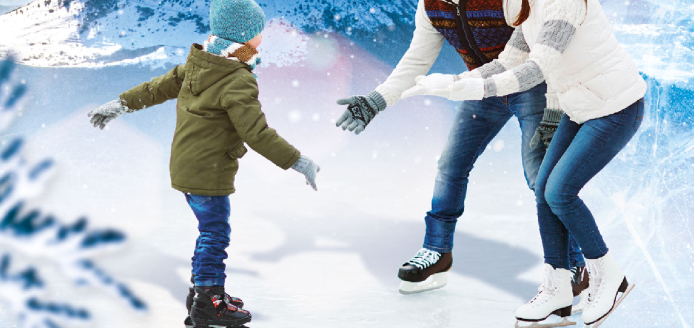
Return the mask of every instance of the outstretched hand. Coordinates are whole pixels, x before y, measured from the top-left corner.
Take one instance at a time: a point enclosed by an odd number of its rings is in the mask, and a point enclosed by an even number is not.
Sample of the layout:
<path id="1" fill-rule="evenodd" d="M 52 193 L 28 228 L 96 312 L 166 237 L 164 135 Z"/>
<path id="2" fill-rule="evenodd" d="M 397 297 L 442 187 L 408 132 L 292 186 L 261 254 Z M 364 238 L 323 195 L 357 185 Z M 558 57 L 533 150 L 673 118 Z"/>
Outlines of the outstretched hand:
<path id="1" fill-rule="evenodd" d="M 386 108 L 386 103 L 382 96 L 377 92 L 374 91 L 365 96 L 353 96 L 349 98 L 339 99 L 337 102 L 338 105 L 346 105 L 348 106 L 344 113 L 336 122 L 336 126 L 340 127 L 344 130 L 354 131 L 356 135 L 360 134 L 379 112 Z"/>
<path id="2" fill-rule="evenodd" d="M 88 117 L 91 117 L 90 123 L 92 123 L 94 127 L 98 127 L 103 130 L 103 129 L 107 123 L 116 118 L 129 111 L 127 107 L 123 105 L 120 99 L 117 99 L 100 106 L 88 113 Z"/>
<path id="3" fill-rule="evenodd" d="M 320 173 L 320 168 L 314 161 L 307 157 L 302 154 L 297 161 L 291 168 L 300 173 L 304 175 L 306 179 L 306 184 L 311 186 L 317 192 L 316 180 L 316 176 L 319 171 Z"/>
<path id="4" fill-rule="evenodd" d="M 467 100 L 481 100 L 484 96 L 484 80 L 480 78 L 463 77 L 456 75 L 452 75 L 435 73 L 427 76 L 419 76 L 415 79 L 416 85 L 403 93 L 402 98 L 406 98 L 419 95 L 430 95 L 437 96 L 456 101 Z"/>

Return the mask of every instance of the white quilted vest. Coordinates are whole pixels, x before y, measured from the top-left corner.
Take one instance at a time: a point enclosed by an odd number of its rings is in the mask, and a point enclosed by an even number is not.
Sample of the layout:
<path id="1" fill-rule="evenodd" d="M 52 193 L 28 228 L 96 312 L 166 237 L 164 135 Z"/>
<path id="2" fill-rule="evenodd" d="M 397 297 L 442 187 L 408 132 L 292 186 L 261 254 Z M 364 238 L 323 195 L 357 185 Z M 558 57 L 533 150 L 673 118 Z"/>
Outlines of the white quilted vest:
<path id="1" fill-rule="evenodd" d="M 567 48 L 552 71 L 543 72 L 548 86 L 556 92 L 562 110 L 574 121 L 580 124 L 588 120 L 606 116 L 621 111 L 643 97 L 647 89 L 647 85 L 641 76 L 635 64 L 618 43 L 613 33 L 609 22 L 598 0 L 588 0 L 587 15 L 584 21 L 577 29 Z M 538 38 L 543 25 L 542 11 L 536 8 L 543 8 L 545 3 L 552 0 L 530 0 L 532 9 L 530 16 L 521 26 L 527 43 L 532 51 Z M 515 18 L 518 14 L 513 15 L 513 11 L 520 8 L 520 0 L 504 1 L 507 17 Z"/>

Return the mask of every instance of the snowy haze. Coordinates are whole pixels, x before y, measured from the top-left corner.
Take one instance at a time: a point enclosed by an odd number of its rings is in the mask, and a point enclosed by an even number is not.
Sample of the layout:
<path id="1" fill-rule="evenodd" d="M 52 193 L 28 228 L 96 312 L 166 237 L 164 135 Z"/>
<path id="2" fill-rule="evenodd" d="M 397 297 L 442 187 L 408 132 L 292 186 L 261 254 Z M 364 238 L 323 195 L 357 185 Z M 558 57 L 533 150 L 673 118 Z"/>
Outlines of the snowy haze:
<path id="1" fill-rule="evenodd" d="M 333 1 L 261 1 L 269 20 L 261 51 L 265 63 L 258 69 L 260 97 L 270 125 L 320 166 L 317 193 L 307 187 L 298 172 L 281 170 L 251 151 L 242 159 L 231 206 L 232 239 L 227 264 L 227 291 L 245 301 L 254 318 L 249 327 L 512 327 L 515 309 L 533 297 L 541 281 L 542 253 L 532 192 L 526 186 L 521 166 L 518 121 L 513 117 L 484 153 L 472 171 L 465 212 L 458 225 L 448 286 L 430 293 L 406 296 L 398 294 L 397 268 L 420 249 L 424 234 L 423 218 L 430 205 L 437 162 L 457 104 L 432 97 L 409 98 L 382 112 L 359 137 L 334 127 L 334 122 L 345 109 L 334 102 L 341 97 L 369 92 L 387 77 L 410 42 L 415 1 Z M 108 327 L 182 327 L 193 246 L 197 236 L 196 221 L 181 193 L 170 188 L 168 162 L 175 119 L 175 101 L 117 118 L 103 132 L 90 126 L 86 113 L 124 91 L 185 61 L 191 42 L 201 42 L 208 36 L 205 1 L 50 1 L 41 1 L 26 6 L 23 12 L 0 16 L 0 53 L 14 53 L 23 65 L 15 73 L 29 85 L 30 95 L 21 116 L 1 138 L 3 142 L 19 135 L 27 137 L 27 156 L 34 159 L 53 157 L 56 169 L 49 189 L 34 203 L 63 218 L 90 217 L 94 226 L 118 228 L 129 236 L 124 248 L 95 259 L 98 264 L 148 301 L 148 313 L 136 312 L 99 291 L 68 286 L 59 276 L 49 277 L 51 297 L 92 309 L 93 322 L 74 326 Z M 609 248 L 636 288 L 602 327 L 690 327 L 694 321 L 694 239 L 692 232 L 694 162 L 690 159 L 694 143 L 691 82 L 694 1 L 602 1 L 618 38 L 648 78 L 647 113 L 639 133 L 619 156 L 585 188 L 581 195 L 594 213 Z M 460 59 L 447 45 L 432 71 L 454 73 L 463 69 Z M 0 305 L 0 327 L 15 327 L 17 321 Z M 29 256 L 24 261 L 41 263 Z"/>

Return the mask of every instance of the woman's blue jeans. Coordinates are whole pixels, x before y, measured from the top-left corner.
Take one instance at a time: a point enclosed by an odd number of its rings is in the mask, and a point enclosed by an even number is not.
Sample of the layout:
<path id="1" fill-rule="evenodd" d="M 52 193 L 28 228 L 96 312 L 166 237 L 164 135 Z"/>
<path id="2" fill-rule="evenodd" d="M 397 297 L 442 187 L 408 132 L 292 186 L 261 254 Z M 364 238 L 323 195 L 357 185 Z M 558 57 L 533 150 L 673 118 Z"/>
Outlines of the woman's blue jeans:
<path id="1" fill-rule="evenodd" d="M 200 233 L 196 243 L 194 255 L 192 258 L 192 271 L 195 286 L 224 286 L 226 277 L 224 261 L 228 256 L 225 250 L 229 245 L 231 228 L 229 223 L 230 209 L 230 204 L 228 196 L 201 196 L 186 193 L 185 198 L 199 222 L 198 228 Z"/>
<path id="2" fill-rule="evenodd" d="M 644 101 L 641 99 L 625 109 L 612 115 L 590 120 L 582 124 L 577 124 L 564 115 L 542 163 L 537 177 L 536 192 L 539 225 L 544 250 L 545 262 L 556 268 L 569 269 L 570 263 L 568 254 L 569 235 L 573 236 L 580 246 L 586 258 L 597 259 L 609 252 L 590 211 L 578 195 L 579 191 L 618 154 L 635 134 L 641 123 L 644 111 Z"/>
<path id="3" fill-rule="evenodd" d="M 444 253 L 452 250 L 456 224 L 459 217 L 463 214 L 469 174 L 478 158 L 511 117 L 516 116 L 520 124 L 522 135 L 520 139 L 522 160 L 526 181 L 530 189 L 534 190 L 536 177 L 546 151 L 542 145 L 530 149 L 529 143 L 542 119 L 546 102 L 546 84 L 543 83 L 527 91 L 502 97 L 486 98 L 480 101 L 463 101 L 457 112 L 439 163 L 431 209 L 425 217 L 426 227 L 426 234 L 423 247 L 432 250 Z M 578 246 L 574 241 L 571 253 L 572 266 L 583 266 L 585 261 Z"/>

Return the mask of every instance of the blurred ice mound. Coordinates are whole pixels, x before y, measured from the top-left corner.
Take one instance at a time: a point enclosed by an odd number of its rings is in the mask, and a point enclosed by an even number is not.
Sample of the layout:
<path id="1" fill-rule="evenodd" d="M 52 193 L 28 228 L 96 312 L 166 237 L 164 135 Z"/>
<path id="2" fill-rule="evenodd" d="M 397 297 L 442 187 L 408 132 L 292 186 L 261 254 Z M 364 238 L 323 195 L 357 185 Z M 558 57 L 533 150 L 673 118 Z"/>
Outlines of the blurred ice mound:
<path id="1" fill-rule="evenodd" d="M 67 323 L 89 322 L 92 316 L 88 304 L 73 305 L 65 302 L 63 297 L 55 297 L 56 294 L 73 293 L 78 287 L 93 287 L 92 292 L 109 294 L 125 303 L 127 307 L 138 310 L 146 310 L 146 305 L 124 284 L 116 280 L 93 262 L 93 258 L 123 244 L 126 238 L 122 232 L 110 229 L 90 229 L 87 218 L 81 218 L 73 222 L 65 222 L 51 215 L 42 213 L 40 209 L 26 204 L 41 195 L 46 187 L 53 171 L 53 162 L 50 158 L 32 164 L 23 157 L 24 140 L 19 137 L 2 140 L 0 147 L 0 303 L 5 304 L 11 315 L 17 320 L 19 327 L 36 328 L 55 328 Z M 0 133 L 10 126 L 11 122 L 22 115 L 22 104 L 27 87 L 23 81 L 18 82 L 13 76 L 15 65 L 12 61 L 1 61 L 0 66 Z M 59 282 L 61 287 L 50 286 Z"/>

